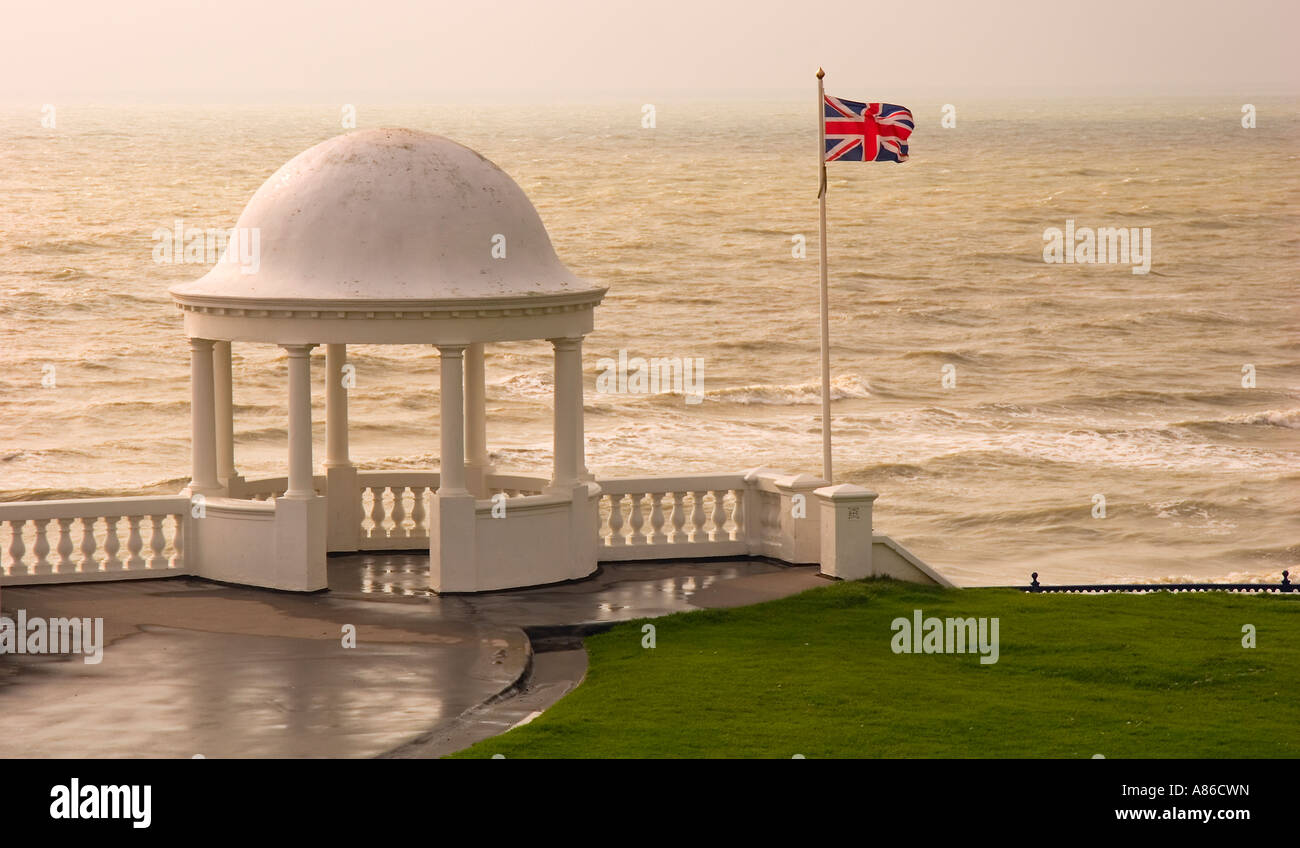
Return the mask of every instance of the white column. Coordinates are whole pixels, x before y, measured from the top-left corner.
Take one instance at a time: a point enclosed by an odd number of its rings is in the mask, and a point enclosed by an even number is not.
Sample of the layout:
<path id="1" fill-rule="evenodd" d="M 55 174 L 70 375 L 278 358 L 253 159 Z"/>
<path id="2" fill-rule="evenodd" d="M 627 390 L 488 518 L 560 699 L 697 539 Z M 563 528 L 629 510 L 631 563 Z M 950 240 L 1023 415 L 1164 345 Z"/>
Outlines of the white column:
<path id="1" fill-rule="evenodd" d="M 486 435 L 485 356 L 483 343 L 472 343 L 466 349 L 464 364 L 465 422 L 467 481 L 468 489 L 480 498 L 487 498 L 487 475 L 490 471 Z"/>
<path id="2" fill-rule="evenodd" d="M 288 428 L 289 450 L 289 465 L 288 486 L 284 497 L 295 499 L 309 499 L 314 496 L 312 442 L 311 389 L 310 378 L 310 352 L 314 345 L 308 344 L 281 345 L 289 356 L 289 415 Z"/>
<path id="3" fill-rule="evenodd" d="M 240 479 L 233 460 L 234 435 L 233 418 L 233 393 L 231 341 L 215 341 L 213 348 L 215 399 L 215 420 L 217 477 L 228 492 L 232 482 L 236 482 Z"/>
<path id="4" fill-rule="evenodd" d="M 464 357 L 465 345 L 439 345 L 440 363 L 440 486 L 437 492 L 439 496 L 467 493 L 465 466 Z"/>
<path id="5" fill-rule="evenodd" d="M 213 340 L 191 338 L 191 371 L 192 465 L 191 494 L 218 494 L 222 488 L 217 474 L 216 437 L 213 361 Z"/>
<path id="6" fill-rule="evenodd" d="M 579 481 L 579 471 L 577 446 L 581 435 L 582 407 L 580 338 L 550 339 L 554 347 L 554 431 L 553 435 L 554 467 L 551 485 L 557 488 L 568 488 Z"/>
<path id="7" fill-rule="evenodd" d="M 577 348 L 574 362 L 577 372 L 576 432 L 577 430 L 576 448 L 578 475 L 581 480 L 588 481 L 594 480 L 594 476 L 587 467 L 585 453 L 585 391 L 582 367 L 582 350 L 583 338 L 579 337 L 576 341 Z"/>
<path id="8" fill-rule="evenodd" d="M 344 376 L 343 367 L 346 363 L 346 344 L 327 344 L 326 349 L 326 411 L 327 423 L 325 468 L 350 466 L 348 431 L 348 406 L 346 390 L 343 384 Z"/>
<path id="9" fill-rule="evenodd" d="M 327 531 L 326 545 L 328 551 L 357 551 L 360 531 L 361 494 L 357 469 L 350 462 L 348 430 L 348 389 L 344 383 L 344 366 L 346 362 L 346 344 L 328 344 L 326 348 L 326 459 L 324 463 L 327 504 Z"/>

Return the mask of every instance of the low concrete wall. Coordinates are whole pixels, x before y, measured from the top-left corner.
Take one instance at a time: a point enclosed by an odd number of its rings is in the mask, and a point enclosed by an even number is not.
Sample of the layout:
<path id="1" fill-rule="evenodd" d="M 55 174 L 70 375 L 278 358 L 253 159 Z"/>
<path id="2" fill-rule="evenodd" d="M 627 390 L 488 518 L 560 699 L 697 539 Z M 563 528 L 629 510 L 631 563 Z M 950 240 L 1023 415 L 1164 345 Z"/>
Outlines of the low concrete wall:
<path id="1" fill-rule="evenodd" d="M 430 543 L 430 586 L 439 593 L 465 593 L 550 584 L 587 577 L 596 571 L 598 506 L 601 490 L 596 483 L 578 483 L 569 491 L 552 490 L 544 494 L 500 499 L 434 498 L 434 513 L 437 519 Z"/>
<path id="2" fill-rule="evenodd" d="M 882 534 L 874 534 L 872 542 L 872 576 L 883 576 L 909 582 L 938 585 L 950 588 L 956 588 L 954 584 L 890 537 Z"/>
<path id="3" fill-rule="evenodd" d="M 282 498 L 264 502 L 212 497 L 206 499 L 200 515 L 191 517 L 187 525 L 187 557 L 192 573 L 205 578 L 236 584 L 292 591 L 315 591 L 327 588 L 325 557 L 325 535 L 326 504 L 324 498 L 296 499 Z"/>

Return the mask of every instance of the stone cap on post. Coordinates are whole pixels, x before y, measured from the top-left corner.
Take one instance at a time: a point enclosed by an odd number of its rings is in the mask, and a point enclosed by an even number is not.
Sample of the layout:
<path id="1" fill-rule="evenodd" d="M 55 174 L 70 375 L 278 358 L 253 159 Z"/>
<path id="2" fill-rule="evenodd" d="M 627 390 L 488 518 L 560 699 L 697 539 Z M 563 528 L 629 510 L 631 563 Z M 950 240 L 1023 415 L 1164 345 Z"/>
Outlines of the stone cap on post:
<path id="1" fill-rule="evenodd" d="M 861 502 L 874 502 L 878 497 L 878 493 L 855 484 L 843 483 L 838 485 L 820 487 L 814 490 L 814 494 L 823 499 L 831 501 L 837 504 L 850 501 Z"/>
<path id="2" fill-rule="evenodd" d="M 799 491 L 808 491 L 815 490 L 826 485 L 828 481 L 808 473 L 800 473 L 793 475 L 785 476 L 773 480 L 774 485 L 780 489 Z"/>

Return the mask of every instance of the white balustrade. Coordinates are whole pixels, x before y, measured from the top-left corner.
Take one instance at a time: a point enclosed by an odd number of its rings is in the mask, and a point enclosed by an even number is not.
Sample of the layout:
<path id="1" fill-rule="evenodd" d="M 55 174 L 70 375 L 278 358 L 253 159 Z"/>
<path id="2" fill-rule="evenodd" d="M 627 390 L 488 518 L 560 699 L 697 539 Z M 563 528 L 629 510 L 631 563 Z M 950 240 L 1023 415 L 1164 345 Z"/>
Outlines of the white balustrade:
<path id="1" fill-rule="evenodd" d="M 185 572 L 181 541 L 185 519 L 191 507 L 188 497 L 122 497 L 0 503 L 0 582 L 6 585 L 167 576 Z M 148 557 L 144 555 L 147 532 Z M 121 555 L 124 537 L 126 556 Z"/>
<path id="2" fill-rule="evenodd" d="M 754 472 L 598 479 L 600 494 L 597 504 L 598 559 L 610 561 L 761 555 L 803 562 L 801 525 L 781 512 L 792 493 L 817 485 L 815 478 L 785 480 L 764 468 Z M 186 573 L 182 533 L 192 505 L 187 497 L 173 496 L 0 503 L 0 580 L 6 584 L 47 583 L 162 576 Z M 358 471 L 358 546 L 360 550 L 427 549 L 430 542 L 431 500 L 440 483 L 437 471 Z M 505 494 L 516 510 L 535 511 L 553 506 L 547 478 L 513 474 L 489 474 L 485 483 L 488 495 Z M 237 499 L 267 501 L 284 495 L 286 477 L 234 482 L 232 493 Z M 493 508 L 491 498 L 477 501 L 480 513 Z M 325 493 L 325 476 L 314 479 L 318 492 Z"/>
<path id="3" fill-rule="evenodd" d="M 730 474 L 705 474 L 642 478 L 598 478 L 602 491 L 598 534 L 600 546 L 597 558 L 607 561 L 743 555 L 749 553 L 750 541 L 745 535 L 744 496 L 749 485 L 743 473 Z M 663 532 L 666 524 L 671 531 Z"/>
<path id="4" fill-rule="evenodd" d="M 429 516 L 428 499 L 439 486 L 439 475 L 435 472 L 401 471 L 363 471 L 358 474 L 361 511 L 359 546 L 363 550 L 427 549 L 429 542 Z"/>

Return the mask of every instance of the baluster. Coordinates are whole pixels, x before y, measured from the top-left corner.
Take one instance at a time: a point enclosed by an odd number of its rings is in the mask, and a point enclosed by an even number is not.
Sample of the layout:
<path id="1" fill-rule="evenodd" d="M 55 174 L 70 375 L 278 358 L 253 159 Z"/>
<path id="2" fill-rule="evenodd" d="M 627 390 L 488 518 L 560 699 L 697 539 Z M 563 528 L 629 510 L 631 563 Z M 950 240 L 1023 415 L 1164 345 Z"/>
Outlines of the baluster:
<path id="1" fill-rule="evenodd" d="M 378 539 L 386 537 L 386 532 L 383 525 L 383 521 L 385 513 L 383 501 L 383 496 L 386 489 L 380 486 L 372 486 L 371 490 L 373 494 L 373 503 L 370 516 L 374 526 L 371 532 L 370 539 Z"/>
<path id="2" fill-rule="evenodd" d="M 670 523 L 673 529 L 669 538 L 670 543 L 683 543 L 688 540 L 683 530 L 685 522 L 685 514 L 684 493 L 672 492 L 673 506 L 670 516 Z"/>
<path id="3" fill-rule="evenodd" d="M 714 528 L 710 534 L 710 540 L 715 541 L 724 541 L 729 539 L 725 529 L 726 513 L 724 508 L 725 490 L 716 490 L 712 492 L 713 498 L 713 508 L 711 518 Z"/>
<path id="4" fill-rule="evenodd" d="M 101 570 L 106 571 L 116 571 L 120 569 L 120 563 L 118 559 L 118 553 L 120 549 L 120 540 L 118 536 L 118 523 L 121 516 L 109 516 L 105 518 L 107 532 L 104 549 L 106 555 Z"/>
<path id="5" fill-rule="evenodd" d="M 667 536 L 662 532 L 664 524 L 664 516 L 662 506 L 663 493 L 651 493 L 651 499 L 652 505 L 650 523 L 653 530 L 650 540 L 652 544 L 665 544 L 667 541 Z"/>
<path id="6" fill-rule="evenodd" d="M 26 551 L 23 534 L 27 520 L 17 520 L 8 522 L 12 533 L 9 549 L 11 560 L 10 576 L 26 575 L 29 573 L 24 559 Z"/>
<path id="7" fill-rule="evenodd" d="M 79 569 L 82 573 L 94 573 L 98 567 L 94 556 L 97 546 L 94 533 L 98 518 L 80 518 L 81 535 L 79 549 L 82 557 Z"/>
<path id="8" fill-rule="evenodd" d="M 734 526 L 733 533 L 733 539 L 740 541 L 745 541 L 745 530 L 746 518 L 744 510 L 744 489 L 739 490 L 732 490 L 733 501 L 732 516 L 732 521 Z"/>
<path id="9" fill-rule="evenodd" d="M 406 514 L 404 504 L 406 486 L 397 486 L 392 488 L 394 497 L 391 515 L 394 525 L 392 536 L 396 538 L 409 538 L 409 533 L 405 525 Z"/>
<path id="10" fill-rule="evenodd" d="M 57 520 L 59 528 L 59 537 L 56 550 L 59 556 L 59 560 L 55 572 L 63 574 L 70 573 L 76 571 L 71 556 L 74 549 L 71 537 L 70 530 L 73 519 L 69 518 L 61 518 Z"/>
<path id="11" fill-rule="evenodd" d="M 411 517 L 414 523 L 411 536 L 428 537 L 428 529 L 425 523 L 426 514 L 425 499 L 426 486 L 417 486 L 412 488 L 414 499 Z"/>
<path id="12" fill-rule="evenodd" d="M 704 504 L 705 492 L 701 491 L 691 492 L 693 503 L 691 521 L 693 526 L 691 537 L 691 542 L 702 542 L 706 540 L 706 535 L 704 530 L 706 519 Z"/>
<path id="13" fill-rule="evenodd" d="M 608 545 L 619 546 L 625 545 L 627 540 L 622 532 L 624 524 L 622 504 L 625 494 L 608 495 L 610 510 L 608 523 L 610 530 Z"/>
<path id="14" fill-rule="evenodd" d="M 128 529 L 128 540 L 127 547 L 129 554 L 127 570 L 141 570 L 144 566 L 144 561 L 140 554 L 143 547 L 143 541 L 140 530 L 140 516 L 135 515 L 127 517 Z"/>
<path id="15" fill-rule="evenodd" d="M 32 550 L 34 558 L 31 569 L 31 574 L 44 575 L 52 573 L 52 566 L 48 559 L 50 548 L 47 535 L 49 519 L 35 519 L 36 536 Z"/>
<path id="16" fill-rule="evenodd" d="M 644 517 L 642 513 L 644 494 L 630 494 L 631 500 L 630 525 L 631 529 L 630 544 L 635 545 L 645 544 L 647 540 L 641 531 L 644 524 Z"/>
<path id="17" fill-rule="evenodd" d="M 175 569 L 181 569 L 185 568 L 184 551 L 184 528 L 185 524 L 183 514 L 172 515 L 172 541 L 173 555 L 168 567 Z"/>
<path id="18" fill-rule="evenodd" d="M 151 555 L 147 568 L 152 569 L 166 569 L 167 565 L 163 555 L 163 550 L 165 546 L 165 539 L 162 526 L 164 516 L 158 515 L 150 515 L 151 530 L 149 544 Z"/>
<path id="19" fill-rule="evenodd" d="M 368 510 L 365 502 L 367 492 L 371 491 L 369 487 L 362 484 L 358 501 L 358 507 L 359 511 L 358 524 L 359 535 L 363 538 L 369 538 L 369 534 L 365 526 L 366 521 L 368 517 Z"/>

